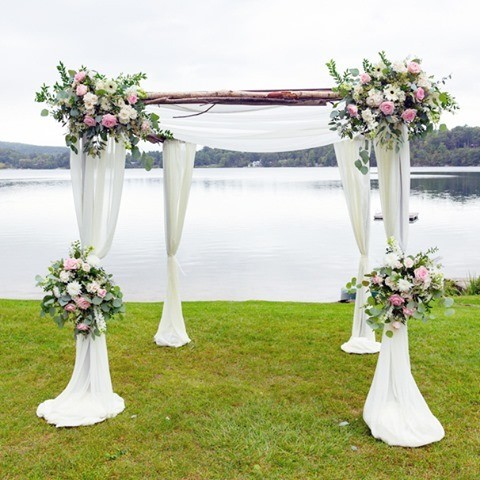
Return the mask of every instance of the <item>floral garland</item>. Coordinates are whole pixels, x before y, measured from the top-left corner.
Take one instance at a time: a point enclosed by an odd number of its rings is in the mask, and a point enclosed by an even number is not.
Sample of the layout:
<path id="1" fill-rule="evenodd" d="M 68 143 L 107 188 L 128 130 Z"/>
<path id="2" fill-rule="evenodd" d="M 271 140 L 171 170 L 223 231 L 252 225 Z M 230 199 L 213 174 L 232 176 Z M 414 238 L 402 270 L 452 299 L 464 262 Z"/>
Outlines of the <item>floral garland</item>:
<path id="1" fill-rule="evenodd" d="M 92 253 L 94 249 L 90 247 L 83 249 L 78 241 L 72 244 L 68 258 L 53 262 L 49 269 L 49 274 L 44 278 L 36 276 L 37 285 L 41 287 L 46 294 L 41 303 L 41 316 L 50 315 L 60 328 L 68 321 L 73 321 L 75 334 L 98 336 L 106 332 L 108 322 L 114 315 L 125 313 L 125 306 L 122 299 L 123 295 L 119 287 L 114 285 L 112 278 L 99 264 L 100 260 Z"/>
<path id="2" fill-rule="evenodd" d="M 381 144 L 391 148 L 398 148 L 402 141 L 402 126 L 406 126 L 410 139 L 433 131 L 443 111 L 452 112 L 458 108 L 454 98 L 440 87 L 450 76 L 437 81 L 423 71 L 420 58 L 392 63 L 386 56 L 384 52 L 380 52 L 380 62 L 373 64 L 365 58 L 363 62 L 363 74 L 357 68 L 349 69 L 342 74 L 338 73 L 334 59 L 327 63 L 330 74 L 338 85 L 332 90 L 337 91 L 344 102 L 335 104 L 331 116 L 331 129 L 338 131 L 341 137 L 353 138 L 359 135 L 371 140 L 375 138 Z M 355 164 L 362 173 L 367 173 L 369 157 L 367 145 L 365 146 Z M 446 125 L 440 125 L 440 130 L 446 130 Z"/>
<path id="3" fill-rule="evenodd" d="M 161 130 L 159 126 L 159 116 L 154 113 L 147 113 L 144 101 L 146 95 L 140 86 L 140 82 L 146 79 L 146 75 L 142 73 L 131 75 L 122 74 L 113 79 L 82 66 L 78 71 L 68 70 L 61 61 L 57 67 L 61 81 L 54 84 L 52 88 L 44 84 L 36 95 L 36 102 L 46 103 L 48 107 L 42 110 L 41 115 L 46 116 L 50 115 L 69 129 L 65 137 L 66 145 L 77 154 L 78 140 L 82 140 L 84 152 L 94 157 L 98 157 L 106 147 L 109 136 L 123 142 L 134 158 L 141 158 L 145 165 L 151 168 L 152 159 L 141 153 L 137 145 L 140 140 L 157 139 L 173 139 L 171 132 Z"/>
<path id="4" fill-rule="evenodd" d="M 444 276 L 440 269 L 441 265 L 435 262 L 429 255 L 436 252 L 437 248 L 431 248 L 426 253 L 421 252 L 414 256 L 406 256 L 394 239 L 390 237 L 383 266 L 366 275 L 369 280 L 364 280 L 359 285 L 354 277 L 347 285 L 348 290 L 367 287 L 371 295 L 365 307 L 365 311 L 368 316 L 367 322 L 373 330 L 382 331 L 387 327 L 385 334 L 391 338 L 394 332 L 406 324 L 408 319 L 412 318 L 424 320 L 436 318 L 431 314 L 432 304 L 437 299 L 446 309 L 445 314 L 450 315 L 455 312 L 450 308 L 453 304 L 453 299 L 444 296 Z"/>

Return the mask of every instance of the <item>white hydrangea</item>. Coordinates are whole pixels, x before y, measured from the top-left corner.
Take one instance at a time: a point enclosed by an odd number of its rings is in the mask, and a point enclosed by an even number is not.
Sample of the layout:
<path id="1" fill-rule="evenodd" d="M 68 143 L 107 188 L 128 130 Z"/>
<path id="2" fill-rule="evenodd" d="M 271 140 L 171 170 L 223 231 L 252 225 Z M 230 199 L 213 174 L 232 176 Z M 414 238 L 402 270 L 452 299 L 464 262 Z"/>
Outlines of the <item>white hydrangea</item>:
<path id="1" fill-rule="evenodd" d="M 102 97 L 100 101 L 100 106 L 103 110 L 108 111 L 111 109 L 111 105 L 109 101 L 106 97 Z"/>
<path id="2" fill-rule="evenodd" d="M 356 84 L 353 90 L 353 95 L 352 95 L 354 99 L 355 100 L 357 101 L 361 99 L 361 96 L 363 92 L 363 86 L 360 84 Z"/>
<path id="3" fill-rule="evenodd" d="M 67 293 L 72 297 L 74 297 L 80 295 L 81 291 L 82 291 L 80 283 L 78 281 L 74 281 L 67 284 Z"/>
<path id="4" fill-rule="evenodd" d="M 106 90 L 106 84 L 105 80 L 101 79 L 97 79 L 95 83 L 95 89 L 98 90 Z"/>
<path id="5" fill-rule="evenodd" d="M 421 87 L 427 89 L 431 88 L 431 83 L 426 76 L 423 73 L 419 75 L 416 82 L 418 87 Z"/>

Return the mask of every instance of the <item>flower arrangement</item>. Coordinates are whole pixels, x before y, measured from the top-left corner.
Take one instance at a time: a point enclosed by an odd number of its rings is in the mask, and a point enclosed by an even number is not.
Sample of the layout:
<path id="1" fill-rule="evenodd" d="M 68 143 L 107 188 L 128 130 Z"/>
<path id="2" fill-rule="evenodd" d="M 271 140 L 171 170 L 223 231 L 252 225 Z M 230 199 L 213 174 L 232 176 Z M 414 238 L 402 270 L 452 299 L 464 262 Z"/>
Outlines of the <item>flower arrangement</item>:
<path id="1" fill-rule="evenodd" d="M 159 116 L 154 113 L 147 113 L 144 99 L 146 95 L 140 86 L 140 82 L 146 79 L 146 75 L 142 73 L 127 75 L 122 74 L 113 79 L 82 66 L 78 71 L 68 70 L 61 61 L 57 67 L 61 79 L 51 87 L 44 84 L 36 95 L 36 102 L 46 103 L 48 107 L 42 110 L 41 115 L 46 116 L 50 115 L 69 129 L 65 137 L 66 144 L 73 152 L 78 153 L 78 140 L 82 139 L 83 151 L 96 158 L 105 148 L 109 136 L 124 142 L 126 148 L 131 150 L 133 158 L 141 158 L 147 164 L 153 161 L 140 153 L 138 146 L 140 140 L 173 138 L 171 132 L 161 130 L 159 126 Z"/>
<path id="2" fill-rule="evenodd" d="M 112 278 L 99 264 L 100 260 L 93 253 L 93 247 L 82 248 L 79 241 L 72 243 L 68 258 L 53 262 L 49 269 L 49 274 L 44 278 L 37 276 L 37 285 L 41 287 L 46 294 L 41 303 L 41 316 L 50 315 L 60 328 L 68 321 L 73 321 L 75 334 L 98 336 L 106 332 L 108 322 L 113 316 L 124 313 L 125 309 L 120 288 L 114 285 Z"/>
<path id="3" fill-rule="evenodd" d="M 331 116 L 331 129 L 338 131 L 341 136 L 351 138 L 360 135 L 370 140 L 375 138 L 381 144 L 391 148 L 398 148 L 402 140 L 402 126 L 406 127 L 410 138 L 421 136 L 433 131 L 444 111 L 452 112 L 458 108 L 454 98 L 441 87 L 450 76 L 438 81 L 425 73 L 418 58 L 392 63 L 383 52 L 379 52 L 380 61 L 374 64 L 366 59 L 363 60 L 363 73 L 355 68 L 349 69 L 342 74 L 338 73 L 335 61 L 331 60 L 327 64 L 330 74 L 338 85 L 333 90 L 338 92 L 343 101 L 335 104 Z M 369 157 L 367 146 L 360 151 L 360 158 L 354 163 L 361 172 L 366 174 Z M 440 130 L 446 130 L 446 125 L 440 125 Z"/>
<path id="4" fill-rule="evenodd" d="M 364 280 L 359 284 L 355 285 L 357 281 L 354 277 L 347 285 L 348 289 L 368 287 L 370 295 L 364 309 L 369 318 L 367 322 L 373 330 L 383 331 L 386 326 L 386 336 L 392 337 L 394 331 L 399 329 L 411 318 L 419 319 L 424 321 L 435 318 L 431 313 L 432 304 L 436 299 L 446 307 L 445 315 L 450 315 L 455 312 L 450 308 L 453 304 L 453 299 L 444 296 L 444 277 L 440 267 L 442 266 L 429 256 L 436 252 L 437 248 L 430 248 L 426 253 L 421 252 L 414 256 L 406 256 L 393 238 L 389 239 L 383 266 L 366 275 L 369 280 Z"/>

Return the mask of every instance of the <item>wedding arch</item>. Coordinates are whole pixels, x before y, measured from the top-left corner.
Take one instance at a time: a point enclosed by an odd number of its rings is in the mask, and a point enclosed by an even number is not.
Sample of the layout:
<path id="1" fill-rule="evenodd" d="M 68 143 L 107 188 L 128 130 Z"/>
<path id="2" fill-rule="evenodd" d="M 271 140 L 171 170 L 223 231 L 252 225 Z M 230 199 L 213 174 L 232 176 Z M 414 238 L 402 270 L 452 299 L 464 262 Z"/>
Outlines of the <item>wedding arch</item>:
<path id="1" fill-rule="evenodd" d="M 407 107 L 398 121 L 392 121 L 385 127 L 380 140 L 371 135 L 379 125 L 372 118 L 361 118 L 355 103 L 343 104 L 341 112 L 334 104 L 357 96 L 360 104 L 361 89 L 346 91 L 344 85 L 351 75 L 359 77 L 358 71 L 352 70 L 340 77 L 332 61 L 328 67 L 339 85 L 337 89 L 276 90 L 148 93 L 142 99 L 143 107 L 154 108 L 163 128 L 169 133 L 161 138 L 151 133 L 146 138 L 154 143 L 163 142 L 165 240 L 167 257 L 167 291 L 159 326 L 154 338 L 158 346 L 180 347 L 190 342 L 182 312 L 176 254 L 180 244 L 189 196 L 197 145 L 240 151 L 261 152 L 284 152 L 330 145 L 334 146 L 349 215 L 360 256 L 357 279 L 363 279 L 369 268 L 370 192 L 369 150 L 374 149 L 377 161 L 380 196 L 386 238 L 395 238 L 404 252 L 408 242 L 410 175 L 409 126 L 417 114 Z M 381 353 L 363 416 L 374 436 L 392 445 L 418 446 L 440 440 L 444 436 L 443 428 L 430 411 L 410 373 L 407 328 L 391 337 L 384 332 L 381 347 L 367 321 L 365 307 L 367 292 L 363 285 L 357 291 L 350 339 L 341 346 L 343 352 L 359 354 Z M 91 136 L 66 136 L 71 149 L 71 171 L 75 207 L 82 245 L 93 246 L 100 259 L 107 255 L 113 239 L 121 201 L 125 164 L 125 148 L 122 142 L 105 134 L 103 147 L 97 150 Z M 77 340 L 77 355 L 73 376 L 65 391 L 58 398 L 40 404 L 37 413 L 58 426 L 71 426 L 95 423 L 117 414 L 124 409 L 123 400 L 112 391 L 105 338 L 100 341 L 90 338 Z M 117 118 L 110 114 L 94 117 L 98 96 L 88 93 L 85 80 L 90 74 L 82 70 L 68 78 L 63 68 L 66 81 L 74 80 L 77 95 L 87 106 L 84 122 L 91 129 L 100 124 L 107 129 L 117 126 Z M 138 118 L 133 108 L 137 101 L 137 92 L 126 91 L 128 101 L 118 115 L 119 122 L 125 124 Z M 377 106 L 387 118 L 393 114 L 393 101 L 387 100 Z M 100 77 L 102 84 L 97 93 L 115 88 Z M 351 121 L 347 134 L 341 121 L 346 115 Z M 418 63 L 412 60 L 412 76 L 420 73 Z M 365 73 L 361 77 L 361 84 L 370 82 L 372 77 Z M 401 98 L 402 90 L 392 88 L 391 94 Z M 423 87 L 418 87 L 413 95 L 423 96 Z M 365 126 L 369 140 L 358 133 Z M 373 65 L 364 62 L 365 70 L 374 69 Z M 42 101 L 49 100 L 44 86 Z M 367 101 L 376 102 L 375 93 Z"/>

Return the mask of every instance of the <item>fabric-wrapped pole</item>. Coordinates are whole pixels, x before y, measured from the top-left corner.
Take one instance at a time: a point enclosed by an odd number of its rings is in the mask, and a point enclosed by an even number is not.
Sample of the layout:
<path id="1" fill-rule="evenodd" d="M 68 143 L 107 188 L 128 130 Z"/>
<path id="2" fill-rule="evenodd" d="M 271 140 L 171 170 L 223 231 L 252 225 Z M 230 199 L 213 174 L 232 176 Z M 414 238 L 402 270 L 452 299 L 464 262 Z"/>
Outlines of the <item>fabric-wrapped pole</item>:
<path id="1" fill-rule="evenodd" d="M 178 264 L 175 256 L 180 244 L 191 185 L 196 148 L 195 144 L 173 140 L 164 142 L 163 151 L 164 188 L 165 236 L 167 255 L 167 290 L 161 320 L 154 339 L 158 346 L 166 346 L 179 347 L 190 342 L 185 325 L 180 297 L 178 275 Z"/>
<path id="2" fill-rule="evenodd" d="M 373 436 L 393 446 L 417 447 L 441 440 L 444 436 L 444 428 L 430 410 L 419 390 L 411 373 L 408 343 L 408 337 L 407 326 L 403 325 L 400 329 L 394 332 L 393 337 L 389 338 L 384 333 L 380 353 L 373 381 L 364 407 L 363 418 L 371 430 Z"/>
<path id="3" fill-rule="evenodd" d="M 395 148 L 389 148 L 376 142 L 374 144 L 375 153 L 377 161 L 380 196 L 385 231 L 387 238 L 394 236 L 404 251 L 406 250 L 408 241 L 409 213 L 410 177 L 410 153 L 408 136 L 406 126 L 402 125 L 402 142 L 398 150 Z"/>
<path id="4" fill-rule="evenodd" d="M 359 152 L 365 141 L 360 139 L 347 140 L 334 144 L 336 156 L 350 219 L 358 248 L 361 255 L 359 263 L 357 280 L 361 282 L 368 271 L 369 263 L 368 253 L 369 249 L 370 221 L 370 174 L 362 174 L 354 164 L 359 157 Z M 344 352 L 359 354 L 377 353 L 380 349 L 380 343 L 375 341 L 375 334 L 366 323 L 367 319 L 364 308 L 367 296 L 366 288 L 362 286 L 356 293 L 352 332 L 349 341 L 340 346 Z"/>
<path id="5" fill-rule="evenodd" d="M 417 386 L 411 372 L 408 342 L 408 331 L 405 324 L 389 338 L 384 330 L 380 353 L 372 384 L 364 407 L 363 418 L 371 430 L 373 436 L 382 440 L 390 445 L 409 447 L 417 447 L 441 440 L 444 435 L 444 429 L 438 420 L 434 417 Z M 399 150 L 386 148 L 376 143 L 375 150 L 378 167 L 380 194 L 386 237 L 394 237 L 405 252 L 408 240 L 410 177 L 409 145 L 406 127 L 402 127 L 402 143 Z"/>
<path id="6" fill-rule="evenodd" d="M 78 154 L 71 153 L 70 162 L 74 201 L 81 240 L 83 247 L 94 246 L 94 254 L 103 259 L 110 249 L 116 226 L 122 194 L 125 163 L 125 146 L 110 138 L 105 149 L 99 158 L 93 158 L 83 153 L 82 144 L 78 145 Z M 55 399 L 45 401 L 37 408 L 37 415 L 58 427 L 69 427 L 94 424 L 115 416 L 125 409 L 124 400 L 113 391 L 109 367 L 106 339 L 105 335 L 94 338 L 89 334 L 86 338 L 78 334 L 76 341 L 76 358 L 73 374 L 65 390 Z"/>

